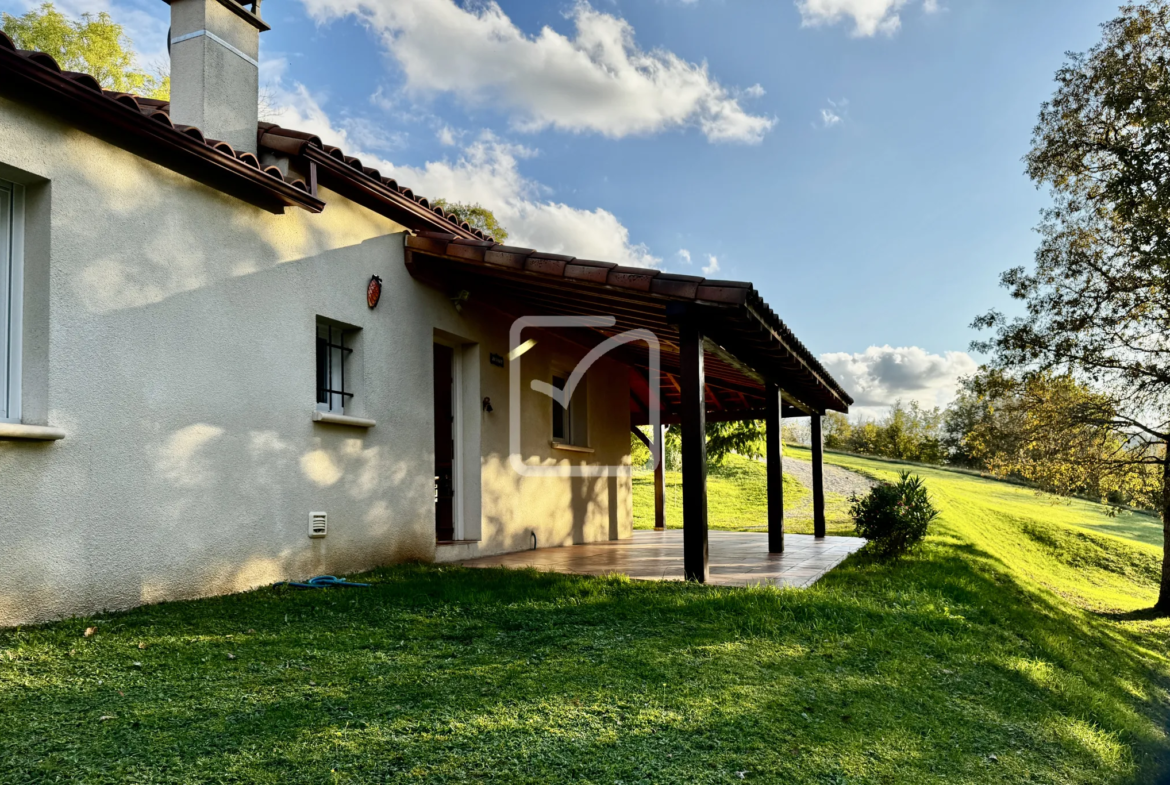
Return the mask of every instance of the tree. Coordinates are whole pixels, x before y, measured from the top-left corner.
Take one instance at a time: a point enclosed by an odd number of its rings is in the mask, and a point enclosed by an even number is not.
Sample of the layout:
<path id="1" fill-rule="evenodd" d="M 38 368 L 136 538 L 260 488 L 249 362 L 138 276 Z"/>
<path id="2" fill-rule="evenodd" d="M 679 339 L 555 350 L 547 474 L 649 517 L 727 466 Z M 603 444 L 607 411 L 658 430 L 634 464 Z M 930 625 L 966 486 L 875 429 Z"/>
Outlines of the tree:
<path id="1" fill-rule="evenodd" d="M 1043 106 L 1026 162 L 1029 177 L 1052 192 L 1054 205 L 1043 213 L 1034 270 L 1018 268 L 1003 273 L 1002 282 L 1027 313 L 1012 320 L 993 310 L 977 319 L 974 326 L 995 331 L 990 339 L 973 343 L 974 349 L 991 353 L 996 367 L 1021 377 L 1046 372 L 1069 379 L 1093 392 L 1092 405 L 1072 406 L 1050 423 L 1054 435 L 1075 425 L 1111 432 L 1126 448 L 1115 455 L 1118 470 L 1126 466 L 1139 473 L 1154 465 L 1161 483 L 1156 504 L 1163 517 L 1166 542 L 1157 611 L 1170 613 L 1170 409 L 1170 186 L 1170 8 L 1166 0 L 1153 0 L 1147 4 L 1122 6 L 1116 19 L 1103 25 L 1103 39 L 1085 54 L 1072 54 L 1056 75 L 1057 91 Z M 1069 450 L 1060 459 L 1076 460 L 1076 452 Z"/>
<path id="2" fill-rule="evenodd" d="M 985 469 L 982 458 L 975 453 L 969 440 L 972 431 L 999 411 L 996 400 L 985 389 L 984 379 L 989 374 L 998 373 L 984 366 L 973 376 L 961 378 L 955 399 L 949 404 L 944 412 L 942 442 L 947 455 L 947 464 L 975 469 Z"/>
<path id="3" fill-rule="evenodd" d="M 829 449 L 928 463 L 942 463 L 947 455 L 942 438 L 943 413 L 939 408 L 925 409 L 916 400 L 906 404 L 897 400 L 888 413 L 879 420 L 863 419 L 853 423 L 843 414 L 831 412 L 824 416 L 822 423 L 824 446 Z"/>
<path id="4" fill-rule="evenodd" d="M 94 76 L 104 89 L 131 93 L 164 100 L 169 99 L 170 79 L 166 74 L 150 74 L 137 70 L 136 57 L 121 25 L 115 24 L 107 13 L 83 14 L 80 20 L 72 20 L 56 10 L 52 3 L 48 2 L 18 18 L 7 13 L 0 14 L 0 26 L 19 48 L 44 52 L 53 56 L 63 70 L 84 72 Z"/>
<path id="5" fill-rule="evenodd" d="M 988 406 L 964 437 L 964 446 L 988 472 L 1002 477 L 1013 476 L 1029 481 L 1041 491 L 1062 496 L 1080 495 L 1096 498 L 1106 503 L 1154 506 L 1161 483 L 1149 464 L 1159 459 L 1138 443 L 1131 442 L 1110 423 L 1117 418 L 1110 397 L 1096 393 L 1070 376 L 1055 376 L 1049 372 L 1030 373 L 1019 379 L 991 370 L 975 375 L 968 386 Z"/>
<path id="6" fill-rule="evenodd" d="M 764 421 L 756 420 L 747 421 L 706 423 L 706 439 L 708 462 L 721 464 L 729 454 L 733 453 L 754 459 L 763 458 L 766 447 L 766 425 Z"/>
<path id="7" fill-rule="evenodd" d="M 488 236 L 493 237 L 498 243 L 503 243 L 509 235 L 508 231 L 500 225 L 492 211 L 476 203 L 471 204 L 467 203 L 450 202 L 445 199 L 440 198 L 433 201 L 433 205 L 457 216 L 461 222 L 465 222 L 474 229 L 478 229 Z"/>
<path id="8" fill-rule="evenodd" d="M 828 412 L 822 419 L 822 442 L 825 449 L 848 451 L 851 443 L 853 428 L 848 416 L 838 412 Z"/>

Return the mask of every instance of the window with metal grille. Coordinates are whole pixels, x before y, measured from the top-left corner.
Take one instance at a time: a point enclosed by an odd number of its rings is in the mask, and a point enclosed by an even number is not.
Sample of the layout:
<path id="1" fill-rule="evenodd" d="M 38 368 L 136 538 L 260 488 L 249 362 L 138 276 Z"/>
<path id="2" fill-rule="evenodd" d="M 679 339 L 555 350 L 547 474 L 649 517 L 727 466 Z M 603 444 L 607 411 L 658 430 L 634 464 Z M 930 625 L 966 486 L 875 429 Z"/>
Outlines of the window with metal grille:
<path id="1" fill-rule="evenodd" d="M 318 320 L 316 344 L 317 382 L 317 410 L 339 413 L 343 413 L 353 396 L 346 384 L 346 371 L 353 348 L 347 345 L 347 340 L 352 343 L 353 331 L 328 321 Z"/>
<path id="2" fill-rule="evenodd" d="M 21 326 L 23 287 L 22 283 L 23 265 L 23 187 L 0 179 L 0 421 L 19 422 L 21 417 L 20 396 Z"/>

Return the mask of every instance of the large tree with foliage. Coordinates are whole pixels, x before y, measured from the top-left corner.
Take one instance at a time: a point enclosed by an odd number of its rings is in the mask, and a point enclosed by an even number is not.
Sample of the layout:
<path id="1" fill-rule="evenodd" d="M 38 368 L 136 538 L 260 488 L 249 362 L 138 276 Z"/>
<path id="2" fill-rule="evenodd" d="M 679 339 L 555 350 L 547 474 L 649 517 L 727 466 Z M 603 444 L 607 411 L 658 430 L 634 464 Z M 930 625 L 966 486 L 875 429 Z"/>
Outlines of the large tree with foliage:
<path id="1" fill-rule="evenodd" d="M 1029 177 L 1052 192 L 1054 205 L 1044 213 L 1034 269 L 1017 268 L 1004 273 L 1002 281 L 1026 312 L 1015 320 L 993 311 L 976 320 L 975 326 L 995 331 L 989 340 L 975 343 L 975 349 L 992 352 L 996 366 L 1018 375 L 1049 372 L 1075 380 L 1099 396 L 1093 405 L 1068 410 L 1085 425 L 1111 430 L 1127 447 L 1118 457 L 1138 470 L 1149 464 L 1157 465 L 1162 479 L 1159 497 L 1167 543 L 1157 610 L 1170 614 L 1170 464 L 1166 447 L 1170 440 L 1170 5 L 1164 0 L 1153 0 L 1147 4 L 1122 6 L 1116 19 L 1103 25 L 1103 39 L 1087 53 L 1072 55 L 1058 73 L 1056 94 L 1043 106 L 1026 163 Z M 1070 450 L 1061 459 L 1076 459 Z"/>
<path id="2" fill-rule="evenodd" d="M 433 204 L 448 212 L 456 215 L 460 220 L 492 237 L 498 242 L 503 243 L 510 234 L 498 221 L 492 211 L 476 203 L 470 203 L 450 202 L 444 198 L 434 199 Z"/>
<path id="3" fill-rule="evenodd" d="M 984 368 L 964 382 L 964 396 L 977 402 L 960 446 L 979 466 L 996 475 L 1023 479 L 1045 492 L 1063 496 L 1080 495 L 1119 505 L 1155 506 L 1160 492 L 1160 479 L 1152 464 L 1159 460 L 1140 443 L 1130 440 L 1114 424 L 1118 416 L 1110 396 L 1094 391 L 1071 376 L 1056 376 L 1049 372 L 1033 372 L 1014 377 L 995 369 Z"/>
<path id="4" fill-rule="evenodd" d="M 127 92 L 164 100 L 169 98 L 170 80 L 168 75 L 148 73 L 138 70 L 135 52 L 121 25 L 116 24 L 107 13 L 83 14 L 80 20 L 70 19 L 47 2 L 19 17 L 6 13 L 0 14 L 0 26 L 19 48 L 44 52 L 53 56 L 63 70 L 83 72 L 94 76 L 104 89 Z"/>

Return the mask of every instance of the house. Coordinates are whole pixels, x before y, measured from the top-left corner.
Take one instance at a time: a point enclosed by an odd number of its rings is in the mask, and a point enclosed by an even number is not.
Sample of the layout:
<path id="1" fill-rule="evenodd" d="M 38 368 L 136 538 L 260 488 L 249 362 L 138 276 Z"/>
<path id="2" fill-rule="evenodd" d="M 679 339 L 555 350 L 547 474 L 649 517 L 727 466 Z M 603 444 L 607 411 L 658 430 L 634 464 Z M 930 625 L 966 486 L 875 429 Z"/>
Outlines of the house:
<path id="1" fill-rule="evenodd" d="M 631 536 L 630 425 L 681 422 L 685 445 L 688 576 L 704 578 L 706 545 L 703 420 L 819 414 L 849 408 L 850 399 L 748 284 L 661 273 L 501 245 L 314 135 L 257 121 L 258 40 L 267 27 L 257 10 L 229 0 L 171 0 L 172 99 L 169 103 L 105 91 L 89 75 L 63 72 L 49 55 L 18 50 L 0 33 L 0 502 L 4 523 L 0 559 L 0 626 L 152 602 L 230 592 L 320 573 L 341 574 L 402 560 L 449 561 L 528 548 L 621 539 Z M 582 376 L 574 372 L 592 351 L 596 359 Z M 613 352 L 593 351 L 615 335 Z"/>

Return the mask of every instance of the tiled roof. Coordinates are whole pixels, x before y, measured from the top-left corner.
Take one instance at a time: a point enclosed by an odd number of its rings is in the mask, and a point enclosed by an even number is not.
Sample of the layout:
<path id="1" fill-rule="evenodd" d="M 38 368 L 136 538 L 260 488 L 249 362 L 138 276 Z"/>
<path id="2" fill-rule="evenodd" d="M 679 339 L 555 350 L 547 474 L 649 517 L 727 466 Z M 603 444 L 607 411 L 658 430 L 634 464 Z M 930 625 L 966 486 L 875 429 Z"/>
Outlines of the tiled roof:
<path id="1" fill-rule="evenodd" d="M 175 153 L 185 154 L 175 168 L 194 177 L 199 173 L 219 182 L 228 174 L 245 182 L 235 184 L 247 191 L 263 190 L 283 206 L 298 206 L 318 213 L 325 205 L 310 193 L 308 185 L 301 179 L 287 180 L 277 166 L 262 167 L 254 154 L 235 151 L 227 142 L 206 138 L 198 127 L 173 124 L 166 102 L 103 89 L 93 75 L 63 71 L 52 56 L 41 52 L 18 50 L 10 38 L 0 30 L 0 91 L 14 93 L 51 111 L 66 115 L 99 135 L 116 137 L 118 141 L 133 140 L 147 152 L 172 158 Z"/>
<path id="2" fill-rule="evenodd" d="M 261 122 L 259 129 L 259 147 L 290 156 L 301 156 L 325 170 L 327 177 L 332 176 L 335 181 L 327 184 L 346 196 L 376 209 L 380 206 L 388 206 L 407 213 L 413 220 L 413 229 L 449 231 L 461 237 L 492 240 L 481 231 L 460 220 L 457 216 L 431 204 L 429 200 L 372 167 L 365 166 L 359 158 L 347 154 L 340 148 L 326 144 L 316 135 Z"/>
<path id="3" fill-rule="evenodd" d="M 459 238 L 451 234 L 424 231 L 407 238 L 407 247 L 411 251 L 478 267 L 487 272 L 494 270 L 517 281 L 547 282 L 574 290 L 576 299 L 570 301 L 584 307 L 592 292 L 605 297 L 607 303 L 625 302 L 645 317 L 672 303 L 696 305 L 735 311 L 735 319 L 724 320 L 729 343 L 745 346 L 753 343 L 762 356 L 774 354 L 791 367 L 786 373 L 800 373 L 804 384 L 821 389 L 820 402 L 824 409 L 837 409 L 835 401 L 847 407 L 853 403 L 852 398 L 778 316 L 750 282 L 710 279 L 600 261 L 586 260 L 485 241 Z"/>
<path id="4" fill-rule="evenodd" d="M 173 153 L 177 148 L 202 160 L 171 168 L 220 188 L 225 168 L 249 181 L 248 187 L 266 189 L 282 206 L 298 206 L 318 213 L 326 206 L 302 178 L 286 177 L 278 166 L 262 166 L 256 154 L 234 150 L 229 143 L 206 137 L 200 128 L 172 122 L 169 102 L 104 89 L 90 74 L 63 71 L 51 54 L 17 49 L 10 38 L 0 30 L 0 93 L 7 93 L 6 86 L 19 96 L 72 120 L 82 120 L 88 129 L 121 142 L 128 135 L 134 138 L 136 152 Z M 485 235 L 395 181 L 335 147 L 326 145 L 316 135 L 261 122 L 258 127 L 258 148 L 304 158 L 325 170 L 322 180 L 331 189 L 400 221 L 412 229 L 442 229 L 464 237 L 483 239 Z M 170 154 L 160 161 L 170 166 Z"/>

